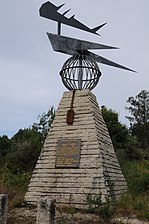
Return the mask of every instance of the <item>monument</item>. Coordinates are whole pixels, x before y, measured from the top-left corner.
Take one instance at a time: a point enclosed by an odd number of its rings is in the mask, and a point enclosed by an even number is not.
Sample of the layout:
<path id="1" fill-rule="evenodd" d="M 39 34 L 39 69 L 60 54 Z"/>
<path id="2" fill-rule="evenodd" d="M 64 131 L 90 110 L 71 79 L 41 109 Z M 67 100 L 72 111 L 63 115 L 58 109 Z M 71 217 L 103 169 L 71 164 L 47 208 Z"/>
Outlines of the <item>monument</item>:
<path id="1" fill-rule="evenodd" d="M 61 23 L 98 35 L 97 31 L 105 25 L 105 23 L 96 27 L 91 29 L 75 19 L 75 15 L 68 19 L 65 15 L 69 10 L 61 14 L 57 11 L 64 5 L 56 6 L 49 2 L 45 2 L 40 9 L 40 16 L 53 20 L 58 22 L 58 29 L 57 34 L 47 33 L 49 39 L 54 51 L 67 54 L 71 56 L 64 64 L 60 72 L 61 79 L 68 91 L 64 93 L 58 107 L 54 121 L 46 139 L 42 150 L 36 165 L 25 197 L 25 201 L 30 204 L 37 204 L 41 197 L 49 198 L 51 200 L 56 199 L 57 206 L 72 206 L 76 208 L 87 208 L 88 204 L 87 199 L 88 195 L 101 195 L 103 202 L 107 197 L 111 200 L 117 200 L 121 195 L 127 191 L 127 185 L 116 156 L 110 137 L 95 96 L 91 91 L 98 84 L 101 74 L 101 72 L 97 63 L 101 63 L 130 71 L 134 71 L 91 52 L 90 49 L 117 49 L 114 47 L 72 38 L 61 35 Z"/>

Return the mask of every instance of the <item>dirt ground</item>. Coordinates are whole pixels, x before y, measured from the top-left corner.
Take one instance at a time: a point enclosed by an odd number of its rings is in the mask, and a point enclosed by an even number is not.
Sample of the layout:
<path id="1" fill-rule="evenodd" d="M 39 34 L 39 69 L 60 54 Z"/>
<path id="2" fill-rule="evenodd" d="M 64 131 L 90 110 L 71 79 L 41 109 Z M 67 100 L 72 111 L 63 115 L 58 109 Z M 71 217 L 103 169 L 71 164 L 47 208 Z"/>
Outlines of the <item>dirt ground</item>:
<path id="1" fill-rule="evenodd" d="M 99 216 L 92 214 L 83 213 L 77 212 L 73 214 L 64 213 L 60 213 L 57 209 L 56 211 L 56 224 L 121 224 L 119 223 L 124 224 L 122 223 L 129 224 L 148 224 L 149 222 L 140 221 L 134 218 L 133 219 L 123 218 L 118 218 L 114 220 L 102 220 Z M 13 210 L 8 211 L 8 219 L 7 224 L 36 224 L 36 219 L 37 211 L 36 207 L 28 206 L 24 206 L 24 207 L 12 209 Z"/>
<path id="2" fill-rule="evenodd" d="M 36 209 L 35 207 L 31 207 L 27 206 L 29 207 L 16 208 L 9 211 L 8 212 L 8 217 L 7 224 L 35 224 L 36 220 Z"/>
<path id="3" fill-rule="evenodd" d="M 72 215 L 70 214 L 66 214 L 62 213 L 60 214 L 57 210 L 56 214 L 57 220 L 57 224 L 96 224 L 113 224 L 113 222 L 107 221 L 103 221 L 98 217 L 95 215 L 83 214 L 77 213 Z M 37 209 L 35 207 L 25 206 L 26 207 L 12 209 L 12 210 L 8 212 L 8 219 L 7 224 L 35 224 L 36 222 Z"/>

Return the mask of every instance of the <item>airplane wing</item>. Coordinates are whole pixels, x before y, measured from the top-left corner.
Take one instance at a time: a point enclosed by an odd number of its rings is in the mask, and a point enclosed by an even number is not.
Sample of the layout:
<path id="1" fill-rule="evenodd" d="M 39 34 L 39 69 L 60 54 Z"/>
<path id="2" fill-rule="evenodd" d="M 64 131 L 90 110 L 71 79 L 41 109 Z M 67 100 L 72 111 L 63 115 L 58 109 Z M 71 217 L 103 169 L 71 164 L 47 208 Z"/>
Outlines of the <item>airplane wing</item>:
<path id="1" fill-rule="evenodd" d="M 89 51 L 86 51 L 86 54 L 91 57 L 93 58 L 99 63 L 105 64 L 111 66 L 118 68 L 127 70 L 133 72 L 137 72 L 133 70 L 122 65 L 116 63 L 105 58 L 95 54 Z"/>
<path id="2" fill-rule="evenodd" d="M 116 47 L 114 47 L 106 45 L 95 43 L 78 39 L 68 37 L 64 36 L 62 36 L 50 33 L 47 33 L 49 39 L 54 50 L 57 51 L 64 53 L 64 51 L 67 52 L 73 51 L 75 53 L 77 51 L 83 51 L 89 49 L 119 49 Z"/>
<path id="3" fill-rule="evenodd" d="M 58 35 L 50 33 L 47 33 L 49 39 L 53 48 L 53 50 L 58 52 L 63 53 L 70 55 L 73 55 L 78 52 L 83 51 L 83 55 L 84 54 L 92 58 L 99 63 L 105 64 L 111 66 L 118 68 L 127 70 L 133 72 L 137 72 L 133 70 L 122 65 L 116 63 L 112 61 L 88 51 L 88 49 L 119 49 L 115 47 L 114 47 L 91 42 L 77 39 L 63 36 Z"/>

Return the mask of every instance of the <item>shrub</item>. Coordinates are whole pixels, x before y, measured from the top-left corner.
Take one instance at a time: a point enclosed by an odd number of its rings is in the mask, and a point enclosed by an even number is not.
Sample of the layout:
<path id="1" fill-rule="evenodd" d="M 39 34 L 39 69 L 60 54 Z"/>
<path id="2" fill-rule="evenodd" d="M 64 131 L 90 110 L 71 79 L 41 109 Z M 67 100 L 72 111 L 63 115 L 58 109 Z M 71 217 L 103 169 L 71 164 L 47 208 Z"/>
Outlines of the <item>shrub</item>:
<path id="1" fill-rule="evenodd" d="M 27 173 L 19 173 L 15 174 L 10 172 L 6 167 L 5 169 L 1 170 L 3 173 L 2 183 L 1 181 L 0 184 L 0 193 L 3 193 L 8 194 L 9 202 L 8 200 L 9 206 L 9 208 L 21 206 L 24 198 L 24 195 L 27 189 L 27 187 L 29 183 L 30 175 L 32 174 L 25 172 Z"/>
<path id="2" fill-rule="evenodd" d="M 149 222 L 149 203 L 148 205 L 149 197 L 148 192 L 147 192 L 140 196 L 133 195 L 132 197 L 129 193 L 123 195 L 117 203 L 115 210 L 118 215 L 121 214 L 127 216 L 132 216 L 134 214 L 139 219 L 144 220 L 148 220 Z"/>
<path id="3" fill-rule="evenodd" d="M 88 211 L 92 213 L 95 213 L 99 215 L 103 218 L 110 218 L 112 216 L 113 212 L 113 208 L 109 199 L 110 198 L 106 198 L 106 200 L 104 203 L 102 199 L 101 193 L 97 194 L 99 195 L 94 195 L 88 194 L 87 199 L 88 207 Z"/>
<path id="4" fill-rule="evenodd" d="M 123 162 L 122 167 L 123 172 L 127 182 L 130 193 L 134 195 L 138 195 L 143 193 L 147 191 L 149 188 L 149 161 L 148 161 L 142 160 L 144 161 L 135 162 L 137 161 L 127 161 Z"/>

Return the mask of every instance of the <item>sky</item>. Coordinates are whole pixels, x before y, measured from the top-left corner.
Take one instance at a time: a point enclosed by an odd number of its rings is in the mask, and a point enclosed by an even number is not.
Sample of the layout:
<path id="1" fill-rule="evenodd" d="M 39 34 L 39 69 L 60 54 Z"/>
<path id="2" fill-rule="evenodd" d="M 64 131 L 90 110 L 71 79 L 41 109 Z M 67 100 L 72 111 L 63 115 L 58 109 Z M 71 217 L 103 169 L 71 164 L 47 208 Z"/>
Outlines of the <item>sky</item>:
<path id="1" fill-rule="evenodd" d="M 63 94 L 67 90 L 63 85 L 60 78 L 59 73 L 64 63 L 69 56 L 54 52 L 47 37 L 46 32 L 56 33 L 57 29 L 56 22 L 45 19 L 39 16 L 39 8 L 46 1 L 40 0 L 15 0 L 11 1 L 1 0 L 0 11 L 0 136 L 6 135 L 11 137 L 21 129 L 27 128 L 37 121 L 37 117 L 48 110 L 52 105 L 56 110 Z M 119 47 L 121 49 L 107 50 L 96 50 L 95 53 L 137 71 L 137 73 L 130 72 L 101 64 L 98 64 L 102 73 L 102 75 L 98 85 L 92 92 L 96 95 L 98 103 L 112 109 L 118 113 L 121 123 L 129 125 L 125 117 L 128 113 L 125 108 L 127 105 L 126 100 L 131 96 L 135 96 L 142 90 L 149 90 L 149 71 L 148 67 L 149 49 L 149 31 L 148 27 L 149 19 L 149 0 L 91 0 L 82 0 L 78 1 L 74 0 L 51 0 L 52 3 L 58 6 L 65 2 L 64 7 L 59 10 L 62 13 L 71 7 L 67 17 L 71 17 L 75 13 L 75 18 L 91 28 L 95 27 L 105 22 L 108 24 L 99 31 L 100 36 L 94 35 L 68 26 L 62 25 L 62 35 L 90 41 L 97 43 Z"/>

